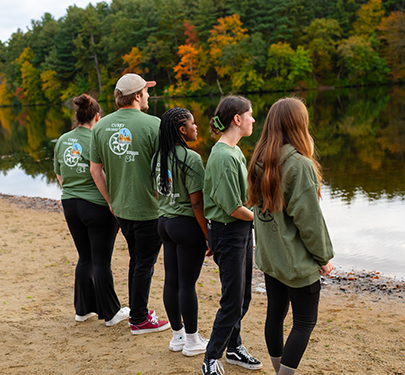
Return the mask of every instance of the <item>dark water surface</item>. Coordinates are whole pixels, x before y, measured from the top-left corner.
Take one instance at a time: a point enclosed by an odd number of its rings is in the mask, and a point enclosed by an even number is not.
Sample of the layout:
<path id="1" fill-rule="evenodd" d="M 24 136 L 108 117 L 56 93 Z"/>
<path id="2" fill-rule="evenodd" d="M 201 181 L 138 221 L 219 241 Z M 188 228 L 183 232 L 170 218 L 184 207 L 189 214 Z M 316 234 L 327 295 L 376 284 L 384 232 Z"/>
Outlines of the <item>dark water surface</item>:
<path id="1" fill-rule="evenodd" d="M 405 87 L 390 87 L 327 90 L 322 92 L 312 91 L 303 93 L 310 114 L 311 128 L 324 172 L 324 181 L 322 207 L 336 251 L 335 263 L 340 266 L 372 269 L 405 278 Z M 60 190 L 53 172 L 53 153 L 54 141 L 62 134 L 70 129 L 74 110 L 64 106 L 41 107 L 0 108 L 0 193 L 60 199 Z M 167 109 L 174 106 L 183 106 L 192 112 L 198 126 L 199 138 L 190 146 L 201 154 L 205 162 L 215 141 L 209 135 L 208 124 L 220 97 L 150 101 L 149 113 L 159 116 Z M 279 97 L 286 97 L 286 92 L 257 95 L 247 95 L 253 104 L 253 113 L 256 120 L 252 136 L 241 140 L 240 145 L 248 160 L 260 135 L 269 108 Z M 101 103 L 106 115 L 115 110 L 114 103 Z"/>

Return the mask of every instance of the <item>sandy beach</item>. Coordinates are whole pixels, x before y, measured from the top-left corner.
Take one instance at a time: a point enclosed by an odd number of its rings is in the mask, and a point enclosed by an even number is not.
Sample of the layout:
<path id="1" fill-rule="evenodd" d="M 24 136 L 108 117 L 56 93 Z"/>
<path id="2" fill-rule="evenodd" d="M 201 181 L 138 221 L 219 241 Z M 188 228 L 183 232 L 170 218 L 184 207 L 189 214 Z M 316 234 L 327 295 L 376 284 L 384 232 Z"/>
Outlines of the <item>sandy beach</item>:
<path id="1" fill-rule="evenodd" d="M 126 321 L 109 328 L 95 317 L 83 323 L 75 323 L 73 301 L 74 272 L 77 259 L 77 253 L 62 213 L 60 202 L 47 199 L 0 195 L 0 374 L 200 374 L 203 356 L 188 357 L 170 351 L 168 347 L 172 330 L 146 335 L 132 336 Z M 377 271 L 343 272 L 338 270 L 323 280 L 318 323 L 296 374 L 405 374 L 405 285 L 403 281 L 383 277 Z M 263 368 L 255 372 L 222 361 L 227 375 L 244 374 L 274 374 L 266 347 L 263 334 L 267 304 L 261 272 L 256 269 L 253 285 L 254 293 L 250 309 L 243 321 L 242 330 L 243 343 L 251 353 L 263 362 Z M 205 261 L 197 286 L 199 302 L 199 332 L 208 339 L 219 304 L 220 288 L 218 268 L 211 258 Z M 116 291 L 123 306 L 128 306 L 127 275 L 129 257 L 125 240 L 120 232 L 117 238 L 112 263 Z M 155 267 L 149 304 L 160 318 L 166 318 L 162 297 L 164 276 L 162 250 Z M 285 325 L 286 333 L 292 327 L 290 312 Z"/>

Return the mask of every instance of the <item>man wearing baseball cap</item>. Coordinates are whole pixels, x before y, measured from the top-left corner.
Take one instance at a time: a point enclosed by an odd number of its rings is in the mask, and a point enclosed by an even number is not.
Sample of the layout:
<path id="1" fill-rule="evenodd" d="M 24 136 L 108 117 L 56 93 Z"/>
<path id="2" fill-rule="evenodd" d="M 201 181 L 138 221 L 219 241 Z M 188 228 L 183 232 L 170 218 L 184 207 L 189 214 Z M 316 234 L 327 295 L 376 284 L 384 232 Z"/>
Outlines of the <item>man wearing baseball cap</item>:
<path id="1" fill-rule="evenodd" d="M 154 267 L 162 242 L 157 232 L 158 210 L 157 201 L 151 180 L 151 159 L 157 149 L 160 120 L 156 117 L 144 113 L 148 108 L 148 88 L 156 85 L 155 81 L 146 81 L 137 74 L 125 74 L 117 82 L 114 94 L 118 110 L 101 119 L 93 129 L 92 134 L 90 159 L 91 163 L 91 173 L 98 188 L 106 200 L 117 219 L 127 242 L 130 256 L 128 283 L 129 287 L 130 321 L 131 333 L 136 334 L 162 331 L 169 328 L 171 324 L 166 321 L 158 321 L 153 310 L 147 310 L 151 280 L 154 271 Z"/>

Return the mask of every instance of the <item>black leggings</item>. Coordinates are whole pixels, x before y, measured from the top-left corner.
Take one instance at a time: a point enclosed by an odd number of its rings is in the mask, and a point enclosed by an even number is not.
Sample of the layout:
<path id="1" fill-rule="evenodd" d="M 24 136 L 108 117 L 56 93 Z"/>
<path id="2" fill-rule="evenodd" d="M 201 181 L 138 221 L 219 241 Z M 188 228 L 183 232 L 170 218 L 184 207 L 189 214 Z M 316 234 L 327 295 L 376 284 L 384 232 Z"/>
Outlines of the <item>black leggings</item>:
<path id="1" fill-rule="evenodd" d="M 317 319 L 320 290 L 320 284 L 319 280 L 313 284 L 302 288 L 292 288 L 265 274 L 266 289 L 268 301 L 267 315 L 265 327 L 265 336 L 267 346 L 270 356 L 276 358 L 281 357 L 281 364 L 294 369 L 297 368 L 307 346 L 312 331 L 316 324 Z M 290 300 L 292 305 L 293 317 L 293 327 L 287 339 L 285 345 L 283 345 L 283 323 L 289 308 Z"/>
<path id="2" fill-rule="evenodd" d="M 107 206 L 98 205 L 82 199 L 74 199 L 62 200 L 65 217 L 79 255 L 75 273 L 75 288 L 74 303 L 77 315 L 85 315 L 91 312 L 98 312 L 98 319 L 111 320 L 120 308 L 120 303 L 115 292 L 111 267 L 111 259 L 115 240 L 118 228 L 118 223 Z"/>
<path id="3" fill-rule="evenodd" d="M 197 221 L 194 217 L 178 216 L 179 217 L 169 219 L 164 217 L 159 217 L 158 228 L 159 235 L 162 239 L 164 248 L 164 260 L 165 274 L 164 293 L 163 295 L 165 308 L 173 330 L 180 330 L 182 327 L 182 316 L 184 322 L 186 333 L 191 334 L 197 332 L 198 306 L 198 302 L 195 287 L 196 282 L 200 274 L 201 268 L 205 257 L 206 245 L 204 235 Z"/>

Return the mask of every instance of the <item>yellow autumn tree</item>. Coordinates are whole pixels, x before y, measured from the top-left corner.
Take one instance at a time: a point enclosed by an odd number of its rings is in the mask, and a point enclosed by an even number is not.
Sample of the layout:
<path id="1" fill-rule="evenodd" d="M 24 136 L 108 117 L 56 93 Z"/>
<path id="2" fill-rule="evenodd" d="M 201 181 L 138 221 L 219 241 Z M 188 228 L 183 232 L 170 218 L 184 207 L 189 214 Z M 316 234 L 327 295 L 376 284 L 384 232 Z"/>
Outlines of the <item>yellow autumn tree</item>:
<path id="1" fill-rule="evenodd" d="M 52 103 L 59 101 L 59 97 L 60 93 L 61 85 L 59 81 L 56 76 L 57 75 L 56 71 L 51 70 L 47 70 L 47 71 L 42 72 L 40 76 L 42 81 L 42 89 L 47 99 Z"/>
<path id="2" fill-rule="evenodd" d="M 141 50 L 137 47 L 132 47 L 131 52 L 122 56 L 123 61 L 129 66 L 124 70 L 123 74 L 130 73 L 140 74 L 147 73 L 146 69 L 142 70 L 141 64 L 143 55 Z"/>
<path id="3" fill-rule="evenodd" d="M 369 2 L 362 5 L 360 9 L 356 13 L 358 18 L 353 24 L 353 34 L 358 35 L 362 35 L 367 36 L 376 30 L 381 20 L 385 13 L 382 7 L 382 0 L 369 0 Z"/>
<path id="4" fill-rule="evenodd" d="M 248 38 L 247 29 L 243 28 L 243 25 L 238 14 L 234 14 L 234 15 L 221 18 L 218 19 L 218 24 L 214 26 L 210 32 L 211 36 L 208 40 L 210 51 L 209 51 L 212 62 L 219 77 L 223 77 L 226 75 L 230 75 L 234 73 L 234 67 L 229 63 L 228 59 L 224 59 L 223 52 L 226 46 L 231 45 L 236 45 L 244 39 Z"/>
<path id="5" fill-rule="evenodd" d="M 11 105 L 12 95 L 8 92 L 6 84 L 7 84 L 7 81 L 3 73 L 0 76 L 0 106 L 6 106 Z"/>

